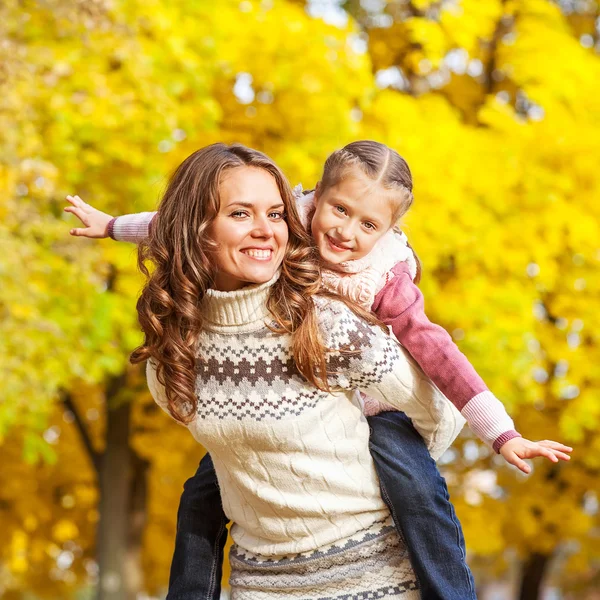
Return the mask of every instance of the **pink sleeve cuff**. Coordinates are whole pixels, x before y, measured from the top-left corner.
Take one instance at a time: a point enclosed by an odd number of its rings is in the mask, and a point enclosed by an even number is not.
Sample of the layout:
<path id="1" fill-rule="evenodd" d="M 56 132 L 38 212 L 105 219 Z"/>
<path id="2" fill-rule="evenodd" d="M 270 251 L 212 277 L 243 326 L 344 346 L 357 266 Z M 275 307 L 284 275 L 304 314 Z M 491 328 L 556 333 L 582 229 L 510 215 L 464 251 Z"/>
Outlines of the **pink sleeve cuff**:
<path id="1" fill-rule="evenodd" d="M 504 444 L 510 440 L 515 438 L 522 437 L 516 430 L 511 430 L 506 432 L 501 435 L 494 441 L 493 446 L 494 451 L 499 454 L 501 448 Z"/>
<path id="2" fill-rule="evenodd" d="M 106 232 L 108 236 L 109 237 L 114 240 L 115 240 L 114 233 L 114 226 L 117 219 L 117 217 L 113 217 L 108 223 Z"/>

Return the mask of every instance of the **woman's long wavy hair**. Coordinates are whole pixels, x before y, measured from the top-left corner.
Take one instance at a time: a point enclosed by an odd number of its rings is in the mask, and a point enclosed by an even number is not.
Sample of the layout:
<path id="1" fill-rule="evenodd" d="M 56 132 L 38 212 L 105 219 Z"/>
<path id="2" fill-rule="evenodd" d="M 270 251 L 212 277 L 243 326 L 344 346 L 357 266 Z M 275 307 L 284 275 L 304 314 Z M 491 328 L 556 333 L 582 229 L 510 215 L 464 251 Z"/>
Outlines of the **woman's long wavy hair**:
<path id="1" fill-rule="evenodd" d="M 131 354 L 131 363 L 154 359 L 158 380 L 164 385 L 171 415 L 183 424 L 191 421 L 197 409 L 195 386 L 197 376 L 198 340 L 204 325 L 201 307 L 202 299 L 214 280 L 215 270 L 211 254 L 217 246 L 218 240 L 210 240 L 209 229 L 218 213 L 220 205 L 219 185 L 225 172 L 240 167 L 264 168 L 276 181 L 284 204 L 289 238 L 279 278 L 270 291 L 267 305 L 275 320 L 274 332 L 291 334 L 291 349 L 296 366 L 305 378 L 319 389 L 327 390 L 326 350 L 322 341 L 312 296 L 318 292 L 320 285 L 319 257 L 311 239 L 301 224 L 290 185 L 284 175 L 271 159 L 262 153 L 238 144 L 228 145 L 217 143 L 196 151 L 183 162 L 172 175 L 147 239 L 139 247 L 138 264 L 147 281 L 137 304 L 139 320 L 145 336 L 144 343 Z M 365 311 L 353 307 L 359 315 L 373 323 L 373 318 Z M 147 261 L 156 266 L 150 274 Z"/>

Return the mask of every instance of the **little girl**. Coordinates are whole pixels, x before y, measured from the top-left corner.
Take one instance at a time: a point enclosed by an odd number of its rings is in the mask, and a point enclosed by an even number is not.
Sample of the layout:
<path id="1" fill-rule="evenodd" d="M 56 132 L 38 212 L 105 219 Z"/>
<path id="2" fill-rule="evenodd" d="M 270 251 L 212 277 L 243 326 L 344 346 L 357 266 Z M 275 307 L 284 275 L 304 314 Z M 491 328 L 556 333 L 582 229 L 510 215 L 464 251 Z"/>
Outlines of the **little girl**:
<path id="1" fill-rule="evenodd" d="M 404 235 L 394 225 L 412 205 L 412 178 L 408 165 L 395 151 L 375 141 L 358 141 L 335 152 L 326 160 L 323 175 L 314 192 L 303 195 L 297 187 L 298 210 L 313 238 L 323 260 L 323 287 L 348 297 L 371 310 L 392 329 L 395 336 L 463 416 L 478 437 L 526 474 L 531 469 L 523 459 L 544 456 L 552 461 L 569 460 L 570 448 L 553 441 L 531 442 L 521 437 L 501 403 L 490 391 L 444 329 L 430 322 L 424 312 L 422 295 L 416 284 L 420 277 L 420 265 Z M 361 400 L 371 428 L 371 450 L 380 480 L 381 492 L 406 543 L 424 599 L 468 600 L 476 597 L 472 576 L 466 564 L 463 534 L 448 496 L 447 488 L 423 440 L 404 414 L 366 397 Z M 186 483 L 179 510 L 177 538 L 169 589 L 169 599 L 218 598 L 226 518 L 220 505 L 214 470 L 207 454 L 194 477 Z M 72 205 L 64 209 L 76 215 L 87 227 L 70 231 L 72 235 L 137 242 L 147 236 L 154 213 L 143 213 L 113 218 L 84 203 L 78 196 L 66 197 Z"/>

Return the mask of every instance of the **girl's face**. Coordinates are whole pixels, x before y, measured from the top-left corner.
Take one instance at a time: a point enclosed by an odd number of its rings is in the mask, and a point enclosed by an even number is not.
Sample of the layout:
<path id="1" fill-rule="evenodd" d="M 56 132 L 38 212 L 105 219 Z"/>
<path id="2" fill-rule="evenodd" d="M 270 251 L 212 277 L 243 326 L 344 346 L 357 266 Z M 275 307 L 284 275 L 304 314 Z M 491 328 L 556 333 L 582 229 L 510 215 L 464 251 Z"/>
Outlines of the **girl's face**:
<path id="1" fill-rule="evenodd" d="M 376 243 L 393 225 L 393 208 L 385 189 L 377 183 L 360 175 L 351 175 L 342 178 L 339 183 L 320 194 L 318 187 L 316 194 L 316 209 L 311 225 L 311 231 L 321 256 L 325 262 L 334 265 L 347 261 L 360 259 L 370 253 Z"/>
<path id="2" fill-rule="evenodd" d="M 222 291 L 234 291 L 247 285 L 265 283 L 273 277 L 283 261 L 288 240 L 288 229 L 284 213 L 284 204 L 277 183 L 271 174 L 262 169 L 254 167 L 238 167 L 225 172 L 219 188 L 220 202 L 219 211 L 210 228 L 211 238 L 219 245 L 213 256 L 218 270 L 214 283 L 215 289 Z"/>

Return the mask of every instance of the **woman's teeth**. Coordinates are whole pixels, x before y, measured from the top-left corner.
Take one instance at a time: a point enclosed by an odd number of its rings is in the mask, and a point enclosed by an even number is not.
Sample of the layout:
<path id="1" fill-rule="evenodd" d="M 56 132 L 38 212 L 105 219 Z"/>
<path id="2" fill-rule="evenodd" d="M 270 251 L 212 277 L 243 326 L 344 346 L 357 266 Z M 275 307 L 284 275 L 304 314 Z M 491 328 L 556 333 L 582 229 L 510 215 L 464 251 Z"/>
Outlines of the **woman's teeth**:
<path id="1" fill-rule="evenodd" d="M 242 252 L 247 255 L 253 258 L 265 260 L 271 258 L 272 250 L 266 250 L 250 249 L 248 250 L 243 250 Z"/>

